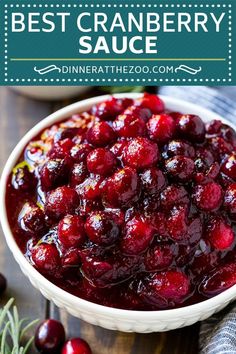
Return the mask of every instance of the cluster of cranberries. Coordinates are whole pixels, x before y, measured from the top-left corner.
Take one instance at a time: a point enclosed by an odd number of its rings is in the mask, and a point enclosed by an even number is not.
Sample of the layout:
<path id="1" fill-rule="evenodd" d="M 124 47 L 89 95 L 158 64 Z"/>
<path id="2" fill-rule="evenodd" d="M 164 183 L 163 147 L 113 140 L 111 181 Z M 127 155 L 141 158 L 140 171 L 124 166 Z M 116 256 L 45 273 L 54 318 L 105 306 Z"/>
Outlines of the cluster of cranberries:
<path id="1" fill-rule="evenodd" d="M 72 294 L 103 305 L 128 309 L 151 310 L 177 307 L 200 301 L 205 298 L 215 295 L 236 284 L 236 257 L 234 224 L 236 220 L 236 132 L 218 119 L 205 125 L 199 116 L 167 111 L 160 97 L 150 94 L 145 94 L 136 100 L 111 97 L 107 101 L 97 104 L 88 112 L 74 115 L 62 123 L 50 127 L 28 144 L 21 159 L 9 179 L 7 198 L 8 215 L 16 240 L 30 262 L 50 280 Z"/>
<path id="2" fill-rule="evenodd" d="M 36 330 L 34 340 L 35 346 L 39 352 L 39 353 L 44 354 L 92 354 L 91 348 L 86 341 L 80 338 L 73 338 L 69 340 L 65 341 L 65 330 L 61 322 L 57 321 L 53 319 L 47 319 L 40 324 Z"/>

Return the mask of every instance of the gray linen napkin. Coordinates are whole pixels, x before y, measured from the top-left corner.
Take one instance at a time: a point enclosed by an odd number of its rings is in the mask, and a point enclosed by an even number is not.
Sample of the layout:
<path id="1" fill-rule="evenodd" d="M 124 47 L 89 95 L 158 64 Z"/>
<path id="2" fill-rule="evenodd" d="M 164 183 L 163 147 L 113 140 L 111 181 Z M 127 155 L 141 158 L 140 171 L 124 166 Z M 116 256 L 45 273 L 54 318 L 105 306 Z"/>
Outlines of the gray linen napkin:
<path id="1" fill-rule="evenodd" d="M 236 354 L 236 307 L 235 303 L 230 305 L 224 310 L 201 323 L 199 341 L 200 354 Z M 236 87 L 220 87 L 215 89 L 203 86 L 187 87 L 183 86 L 175 87 L 169 86 L 171 87 L 161 87 L 159 93 L 161 94 L 183 99 L 205 107 L 217 113 L 232 122 L 236 122 Z"/>

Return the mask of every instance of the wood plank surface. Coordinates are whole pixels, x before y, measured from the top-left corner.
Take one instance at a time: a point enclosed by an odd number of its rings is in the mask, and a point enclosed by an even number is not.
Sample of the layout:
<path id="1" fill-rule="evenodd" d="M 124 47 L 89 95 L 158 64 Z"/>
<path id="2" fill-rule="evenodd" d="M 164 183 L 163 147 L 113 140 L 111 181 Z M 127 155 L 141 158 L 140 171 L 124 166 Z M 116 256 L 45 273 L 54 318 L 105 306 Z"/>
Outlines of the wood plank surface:
<path id="1" fill-rule="evenodd" d="M 174 331 L 163 333 L 139 334 L 130 334 L 106 330 L 86 323 L 69 315 L 63 310 L 58 309 L 55 305 L 48 302 L 41 295 L 29 282 L 20 270 L 7 247 L 2 232 L 0 233 L 0 272 L 6 275 L 9 284 L 7 294 L 0 300 L 1 304 L 5 302 L 7 298 L 11 296 L 15 297 L 21 315 L 32 318 L 37 318 L 52 317 L 61 320 L 65 327 L 69 337 L 80 336 L 87 340 L 91 346 L 94 354 L 195 354 L 199 351 L 197 344 L 198 340 L 199 324 Z M 38 101 L 27 98 L 17 94 L 10 89 L 2 87 L 0 90 L 0 167 L 2 169 L 12 149 L 24 134 L 39 121 L 55 110 L 70 103 L 69 101 L 53 102 Z M 87 93 L 86 96 L 90 96 L 94 95 L 95 90 Z M 31 353 L 36 353 L 32 349 Z M 96 94 L 99 93 L 96 89 Z"/>

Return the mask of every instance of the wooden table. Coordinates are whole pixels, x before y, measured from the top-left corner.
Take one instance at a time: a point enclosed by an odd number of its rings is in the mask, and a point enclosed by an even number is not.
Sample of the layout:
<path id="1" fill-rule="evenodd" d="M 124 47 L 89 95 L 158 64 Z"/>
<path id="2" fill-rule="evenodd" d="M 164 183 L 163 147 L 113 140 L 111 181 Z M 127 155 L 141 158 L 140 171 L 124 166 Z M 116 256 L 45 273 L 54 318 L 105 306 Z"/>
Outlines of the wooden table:
<path id="1" fill-rule="evenodd" d="M 62 321 L 69 336 L 80 336 L 87 340 L 91 346 L 94 354 L 194 354 L 198 352 L 198 340 L 199 324 L 193 326 L 165 333 L 139 334 L 130 334 L 106 330 L 86 323 L 69 315 L 64 311 L 59 309 L 53 304 L 46 300 L 29 282 L 20 270 L 7 246 L 1 231 L 0 254 L 0 272 L 6 275 L 8 282 L 8 290 L 5 296 L 1 301 L 2 304 L 11 296 L 15 297 L 21 315 L 31 318 L 37 318 L 41 319 L 51 317 Z M 12 149 L 24 134 L 39 121 L 55 110 L 70 103 L 69 101 L 52 102 L 48 102 L 32 100 L 17 94 L 10 89 L 2 87 L 0 90 L 0 166 L 3 167 Z M 93 95 L 94 91 L 87 94 Z M 35 353 L 32 349 L 31 353 Z"/>

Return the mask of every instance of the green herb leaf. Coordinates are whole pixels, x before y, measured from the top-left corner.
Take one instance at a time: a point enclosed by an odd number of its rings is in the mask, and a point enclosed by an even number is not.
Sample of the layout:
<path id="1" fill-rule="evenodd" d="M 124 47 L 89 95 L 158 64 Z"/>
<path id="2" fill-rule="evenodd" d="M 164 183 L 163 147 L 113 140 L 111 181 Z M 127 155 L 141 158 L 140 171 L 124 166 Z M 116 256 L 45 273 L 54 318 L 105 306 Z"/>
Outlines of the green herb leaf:
<path id="1" fill-rule="evenodd" d="M 0 310 L 0 344 L 1 354 L 26 354 L 30 348 L 33 341 L 34 337 L 29 338 L 25 345 L 23 343 L 24 338 L 27 334 L 30 328 L 36 324 L 39 320 L 35 320 L 31 322 L 27 319 L 20 319 L 17 307 L 15 305 L 12 309 L 12 305 L 15 299 L 10 299 L 6 305 Z"/>

